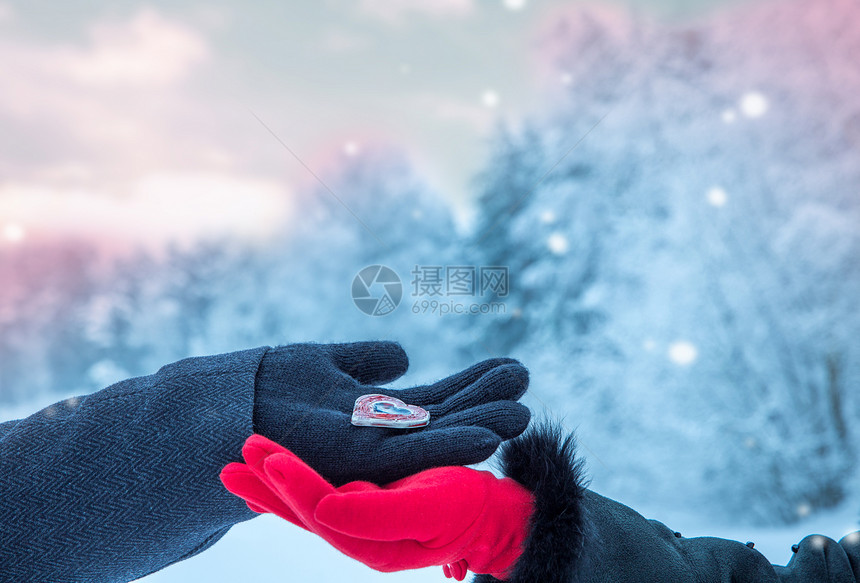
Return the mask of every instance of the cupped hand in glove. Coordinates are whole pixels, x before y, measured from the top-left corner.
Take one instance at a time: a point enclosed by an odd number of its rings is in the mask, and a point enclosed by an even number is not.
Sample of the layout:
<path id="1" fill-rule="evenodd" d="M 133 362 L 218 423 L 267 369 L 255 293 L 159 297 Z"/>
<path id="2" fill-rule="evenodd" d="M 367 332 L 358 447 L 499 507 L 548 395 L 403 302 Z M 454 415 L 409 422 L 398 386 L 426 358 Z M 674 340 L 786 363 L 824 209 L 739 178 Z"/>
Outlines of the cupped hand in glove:
<path id="1" fill-rule="evenodd" d="M 436 383 L 399 390 L 386 389 L 378 386 L 395 380 L 406 372 L 409 360 L 400 345 L 393 342 L 373 341 L 342 344 L 294 344 L 271 349 L 265 354 L 256 377 L 254 415 L 254 430 L 292 451 L 335 486 L 358 480 L 382 484 L 434 467 L 477 463 L 490 457 L 502 441 L 517 436 L 525 430 L 530 418 L 529 409 L 516 402 L 528 387 L 528 371 L 514 359 L 500 358 L 486 360 Z M 411 430 L 352 426 L 351 417 L 356 397 L 373 393 L 381 393 L 424 408 L 431 414 L 429 426 Z"/>
<path id="2" fill-rule="evenodd" d="M 488 573 L 505 580 L 522 552 L 533 507 L 532 493 L 510 478 L 499 479 L 489 472 L 460 467 L 446 467 L 430 469 L 381 487 L 368 482 L 355 481 L 336 488 L 293 453 L 263 437 L 254 435 L 247 440 L 243 452 L 246 463 L 231 463 L 222 470 L 221 479 L 227 489 L 243 499 L 255 512 L 271 512 L 318 535 L 342 552 L 377 570 L 386 572 L 442 565 L 447 576 L 462 580 L 468 570 L 478 573 Z"/>

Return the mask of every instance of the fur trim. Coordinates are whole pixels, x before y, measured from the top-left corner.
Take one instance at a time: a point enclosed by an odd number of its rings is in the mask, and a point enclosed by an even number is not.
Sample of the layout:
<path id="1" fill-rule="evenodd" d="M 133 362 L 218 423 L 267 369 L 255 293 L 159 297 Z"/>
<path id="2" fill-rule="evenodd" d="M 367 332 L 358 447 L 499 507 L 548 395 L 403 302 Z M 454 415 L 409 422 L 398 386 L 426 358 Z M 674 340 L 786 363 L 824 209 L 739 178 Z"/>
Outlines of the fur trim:
<path id="1" fill-rule="evenodd" d="M 585 489 L 584 462 L 575 455 L 575 440 L 572 434 L 563 439 L 560 426 L 545 422 L 532 427 L 521 436 L 504 444 L 501 450 L 502 471 L 532 491 L 535 497 L 535 510 L 530 521 L 530 532 L 523 551 L 510 578 L 511 583 L 570 583 L 573 579 L 576 565 L 580 562 L 585 541 L 586 522 L 583 499 Z M 499 580 L 489 575 L 477 575 L 474 583 L 491 583 Z"/>

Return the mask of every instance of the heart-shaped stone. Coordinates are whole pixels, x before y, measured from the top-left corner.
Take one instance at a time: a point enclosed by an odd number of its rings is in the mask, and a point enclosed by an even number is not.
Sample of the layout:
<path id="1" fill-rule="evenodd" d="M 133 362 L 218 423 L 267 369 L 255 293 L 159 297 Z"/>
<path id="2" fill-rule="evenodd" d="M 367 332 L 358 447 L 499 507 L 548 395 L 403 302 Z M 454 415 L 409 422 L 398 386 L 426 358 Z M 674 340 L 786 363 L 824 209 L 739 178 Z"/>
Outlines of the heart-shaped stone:
<path id="1" fill-rule="evenodd" d="M 398 428 L 406 429 L 427 426 L 430 422 L 430 416 L 429 412 L 417 405 L 410 405 L 397 398 L 379 394 L 369 394 L 361 396 L 356 399 L 351 421 L 354 426 L 364 426 Z"/>
<path id="2" fill-rule="evenodd" d="M 374 413 L 383 413 L 393 415 L 411 415 L 411 410 L 405 407 L 400 407 L 386 401 L 378 401 L 371 406 Z"/>

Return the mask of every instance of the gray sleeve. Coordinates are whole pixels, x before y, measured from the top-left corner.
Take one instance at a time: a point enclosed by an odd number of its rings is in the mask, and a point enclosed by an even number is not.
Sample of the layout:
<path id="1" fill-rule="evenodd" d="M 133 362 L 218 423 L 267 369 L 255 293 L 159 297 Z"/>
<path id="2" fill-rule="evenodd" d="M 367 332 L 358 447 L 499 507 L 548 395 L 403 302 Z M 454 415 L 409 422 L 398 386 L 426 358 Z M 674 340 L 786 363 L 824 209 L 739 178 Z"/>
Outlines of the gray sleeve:
<path id="1" fill-rule="evenodd" d="M 190 358 L 164 367 L 155 374 L 124 381 L 85 397 L 57 403 L 26 418 L 0 424 L 0 580 L 21 582 L 128 582 L 209 548 L 234 524 L 255 516 L 242 501 L 225 491 L 217 475 L 226 463 L 240 460 L 241 446 L 252 430 L 255 376 L 266 347 L 216 356 Z"/>

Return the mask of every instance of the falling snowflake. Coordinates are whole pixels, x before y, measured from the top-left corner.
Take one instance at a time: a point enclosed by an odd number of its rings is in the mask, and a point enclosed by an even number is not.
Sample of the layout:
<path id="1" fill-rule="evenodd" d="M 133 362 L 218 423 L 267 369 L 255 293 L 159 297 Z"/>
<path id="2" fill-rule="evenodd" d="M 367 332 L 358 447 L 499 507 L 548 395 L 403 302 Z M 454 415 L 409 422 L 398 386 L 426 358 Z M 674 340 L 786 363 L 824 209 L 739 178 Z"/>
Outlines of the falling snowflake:
<path id="1" fill-rule="evenodd" d="M 800 517 L 805 517 L 810 514 L 812 510 L 810 505 L 805 503 L 800 503 L 796 508 L 796 514 Z"/>
<path id="2" fill-rule="evenodd" d="M 573 80 L 573 78 L 571 74 L 567 72 L 565 72 L 560 75 L 559 79 L 562 84 L 566 86 L 568 86 L 572 84 Z"/>
<path id="3" fill-rule="evenodd" d="M 855 531 L 853 526 L 849 530 L 854 531 L 849 533 L 845 535 L 845 543 L 853 545 L 860 543 L 860 531 Z"/>
<path id="4" fill-rule="evenodd" d="M 548 224 L 553 224 L 556 220 L 556 214 L 552 211 L 548 210 L 541 213 L 540 218 L 541 222 Z"/>
<path id="5" fill-rule="evenodd" d="M 491 90 L 486 90 L 482 96 L 482 101 L 484 106 L 492 108 L 497 106 L 499 102 L 499 95 L 495 91 Z"/>
<path id="6" fill-rule="evenodd" d="M 736 122 L 737 117 L 737 112 L 733 109 L 728 109 L 723 111 L 721 117 L 723 122 L 728 124 Z"/>
<path id="7" fill-rule="evenodd" d="M 653 339 L 649 338 L 643 342 L 643 349 L 647 351 L 653 351 L 656 347 L 656 343 Z"/>
<path id="8" fill-rule="evenodd" d="M 355 156 L 358 152 L 358 146 L 354 141 L 350 141 L 345 143 L 343 149 L 344 153 L 348 156 Z"/>
<path id="9" fill-rule="evenodd" d="M 566 237 L 559 233 L 552 233 L 547 240 L 547 246 L 551 252 L 557 255 L 565 254 L 568 250 L 568 241 Z"/>
<path id="10" fill-rule="evenodd" d="M 685 366 L 691 364 L 697 359 L 698 353 L 697 349 L 692 343 L 685 341 L 679 341 L 670 345 L 668 353 L 670 360 L 679 365 Z"/>
<path id="11" fill-rule="evenodd" d="M 508 9 L 514 11 L 518 11 L 523 9 L 526 4 L 526 0 L 504 0 L 504 6 Z"/>
<path id="12" fill-rule="evenodd" d="M 749 118 L 759 118 L 767 112 L 769 105 L 767 99 L 759 92 L 752 91 L 743 95 L 740 101 L 740 108 L 742 113 Z"/>
<path id="13" fill-rule="evenodd" d="M 26 233 L 22 226 L 17 224 L 7 224 L 3 230 L 3 235 L 6 240 L 13 243 L 18 243 L 22 241 L 25 237 Z"/>
<path id="14" fill-rule="evenodd" d="M 727 194 L 725 190 L 720 187 L 713 187 L 708 190 L 707 195 L 707 199 L 709 203 L 713 206 L 717 207 L 721 207 L 725 205 L 727 201 Z"/>

